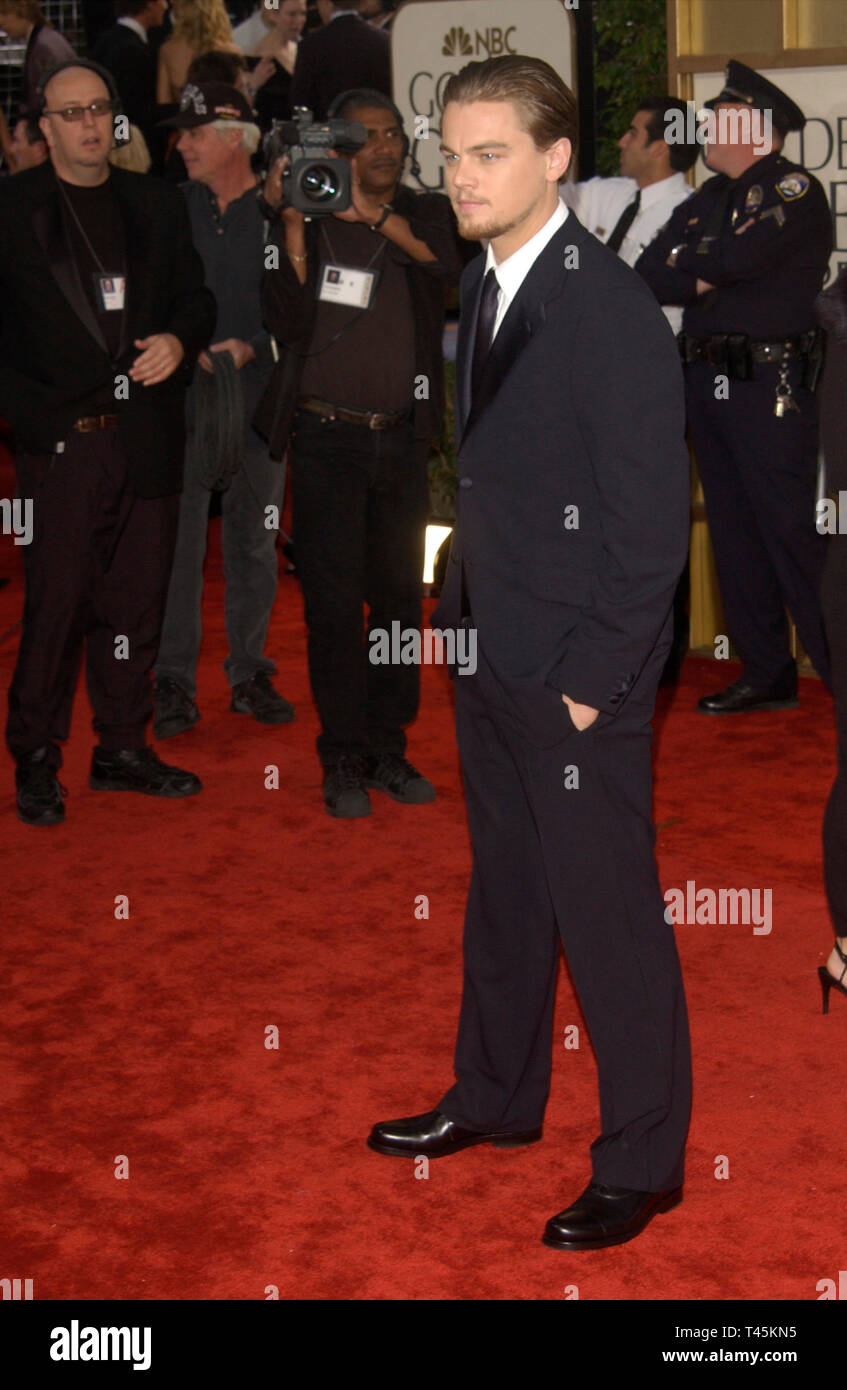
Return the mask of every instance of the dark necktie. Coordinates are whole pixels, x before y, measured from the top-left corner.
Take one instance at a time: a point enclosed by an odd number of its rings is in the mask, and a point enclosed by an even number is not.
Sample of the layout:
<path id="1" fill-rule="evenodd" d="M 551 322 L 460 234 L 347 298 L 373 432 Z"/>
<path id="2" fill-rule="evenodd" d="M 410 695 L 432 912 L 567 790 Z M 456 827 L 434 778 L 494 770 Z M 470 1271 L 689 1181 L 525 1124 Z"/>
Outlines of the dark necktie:
<path id="1" fill-rule="evenodd" d="M 606 245 L 615 252 L 619 251 L 622 242 L 640 208 L 641 191 L 639 188 L 633 201 L 626 206 L 607 241 Z"/>
<path id="2" fill-rule="evenodd" d="M 485 277 L 478 316 L 472 362 L 471 382 L 472 398 L 477 396 L 484 367 L 490 349 L 497 313 L 499 288 L 494 267 L 490 267 Z"/>

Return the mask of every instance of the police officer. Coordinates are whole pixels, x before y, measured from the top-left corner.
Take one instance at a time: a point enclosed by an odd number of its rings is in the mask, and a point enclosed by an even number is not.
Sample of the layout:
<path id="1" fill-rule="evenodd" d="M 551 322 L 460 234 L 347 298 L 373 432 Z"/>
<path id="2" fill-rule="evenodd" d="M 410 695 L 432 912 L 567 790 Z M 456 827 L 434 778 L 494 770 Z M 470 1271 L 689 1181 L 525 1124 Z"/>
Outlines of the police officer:
<path id="1" fill-rule="evenodd" d="M 820 339 L 812 304 L 822 285 L 832 247 L 831 219 L 822 186 L 814 177 L 780 153 L 785 135 L 805 125 L 803 113 L 783 91 L 741 62 L 728 63 L 724 90 L 706 106 L 712 111 L 705 129 L 705 162 L 716 174 L 682 205 L 635 265 L 662 302 L 685 305 L 680 343 L 686 366 L 689 429 L 701 476 L 728 634 L 743 663 L 742 676 L 725 690 L 701 699 L 697 708 L 707 715 L 789 708 L 798 704 L 796 666 L 790 650 L 787 608 L 818 674 L 828 685 L 830 670 L 819 596 L 826 540 L 814 527 L 818 428 L 814 391 L 820 358 Z"/>

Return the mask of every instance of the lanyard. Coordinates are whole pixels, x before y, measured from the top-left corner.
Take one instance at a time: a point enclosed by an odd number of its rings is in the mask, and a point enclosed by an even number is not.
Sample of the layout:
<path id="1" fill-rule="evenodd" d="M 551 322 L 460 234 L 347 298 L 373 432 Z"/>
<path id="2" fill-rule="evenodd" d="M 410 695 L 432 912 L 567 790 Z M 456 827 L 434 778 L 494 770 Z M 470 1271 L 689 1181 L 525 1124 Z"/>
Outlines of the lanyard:
<path id="1" fill-rule="evenodd" d="M 105 269 L 86 232 L 79 219 L 71 201 L 60 182 L 59 187 L 61 193 L 77 227 L 84 240 L 87 247 L 98 267 L 101 275 L 106 275 Z"/>
<path id="2" fill-rule="evenodd" d="M 380 243 L 372 257 L 362 269 L 367 270 L 372 266 L 380 255 L 385 251 L 387 244 L 386 239 L 381 238 Z M 322 222 L 322 229 L 333 264 L 338 265 L 342 264 L 336 256 L 332 247 L 328 234 L 326 220 Z"/>

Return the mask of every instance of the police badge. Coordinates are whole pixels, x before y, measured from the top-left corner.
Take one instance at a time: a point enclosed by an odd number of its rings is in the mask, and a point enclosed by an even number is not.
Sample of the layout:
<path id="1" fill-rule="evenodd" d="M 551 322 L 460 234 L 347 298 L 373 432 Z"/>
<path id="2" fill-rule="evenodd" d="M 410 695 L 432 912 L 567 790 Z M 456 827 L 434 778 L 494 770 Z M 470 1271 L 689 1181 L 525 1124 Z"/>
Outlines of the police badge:
<path id="1" fill-rule="evenodd" d="M 783 177 L 776 185 L 776 190 L 784 201 L 796 200 L 803 196 L 808 189 L 810 182 L 809 178 L 806 174 L 799 172 L 791 172 Z"/>

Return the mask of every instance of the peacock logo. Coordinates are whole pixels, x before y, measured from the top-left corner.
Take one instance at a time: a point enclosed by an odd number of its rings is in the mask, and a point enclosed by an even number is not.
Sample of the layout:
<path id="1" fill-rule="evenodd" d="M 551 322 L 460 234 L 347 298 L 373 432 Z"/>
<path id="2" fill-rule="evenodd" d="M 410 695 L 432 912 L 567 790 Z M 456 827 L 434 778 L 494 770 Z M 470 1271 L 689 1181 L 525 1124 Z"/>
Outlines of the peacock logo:
<path id="1" fill-rule="evenodd" d="M 462 26 L 453 26 L 445 36 L 441 52 L 443 56 L 452 56 L 459 54 L 465 56 L 473 54 L 473 45 L 470 37 Z"/>

